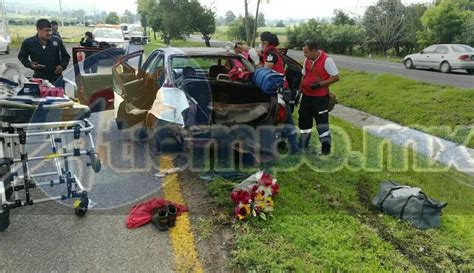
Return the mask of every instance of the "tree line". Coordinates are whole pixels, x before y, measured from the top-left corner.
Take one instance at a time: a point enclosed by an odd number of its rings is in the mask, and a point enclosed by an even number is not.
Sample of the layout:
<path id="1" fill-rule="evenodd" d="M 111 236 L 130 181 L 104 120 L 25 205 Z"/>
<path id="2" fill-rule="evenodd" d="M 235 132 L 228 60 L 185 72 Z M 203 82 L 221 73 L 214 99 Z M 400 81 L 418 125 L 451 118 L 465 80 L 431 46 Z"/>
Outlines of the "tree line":
<path id="1" fill-rule="evenodd" d="M 316 40 L 322 48 L 334 53 L 345 54 L 366 54 L 377 53 L 386 55 L 391 52 L 398 56 L 412 53 L 432 44 L 447 43 L 460 43 L 474 46 L 474 2 L 467 0 L 436 0 L 432 5 L 420 4 L 413 4 L 405 7 L 400 0 L 379 0 L 376 4 L 369 7 L 362 18 L 352 18 L 340 10 L 335 10 L 333 20 L 329 22 L 312 19 L 295 27 L 287 28 L 288 46 L 292 48 L 301 48 L 305 40 L 310 39 Z"/>
<path id="2" fill-rule="evenodd" d="M 137 14 L 133 14 L 130 10 L 125 10 L 122 16 L 120 16 L 115 12 L 108 13 L 104 11 L 99 12 L 95 15 L 87 14 L 82 8 L 77 10 L 67 11 L 63 12 L 62 16 L 65 26 L 68 26 L 81 24 L 87 26 L 96 23 L 118 24 L 121 23 L 134 23 L 140 20 L 140 16 Z M 9 25 L 35 25 L 37 20 L 41 18 L 48 18 L 61 22 L 61 15 L 59 12 L 44 10 L 33 10 L 22 14 L 30 16 L 16 16 L 16 14 L 7 14 L 8 22 Z"/>
<path id="3" fill-rule="evenodd" d="M 191 33 L 200 32 L 207 46 L 210 47 L 211 34 L 215 32 L 216 28 L 215 15 L 214 11 L 209 8 L 203 6 L 196 0 L 137 0 L 137 11 L 141 16 L 141 22 L 145 29 L 151 29 L 156 37 L 157 32 L 168 46 L 173 39 L 186 39 Z"/>

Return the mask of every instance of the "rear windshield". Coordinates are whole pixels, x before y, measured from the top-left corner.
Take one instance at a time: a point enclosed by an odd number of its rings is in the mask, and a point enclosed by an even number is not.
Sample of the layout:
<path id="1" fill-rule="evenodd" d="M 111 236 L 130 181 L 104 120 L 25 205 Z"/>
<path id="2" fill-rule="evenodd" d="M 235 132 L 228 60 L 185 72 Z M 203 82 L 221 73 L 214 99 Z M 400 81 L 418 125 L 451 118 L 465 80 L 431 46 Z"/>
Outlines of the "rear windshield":
<path id="1" fill-rule="evenodd" d="M 454 45 L 456 46 L 451 46 L 454 52 L 461 53 L 470 52 L 474 52 L 474 49 L 469 46 L 465 45 Z"/>

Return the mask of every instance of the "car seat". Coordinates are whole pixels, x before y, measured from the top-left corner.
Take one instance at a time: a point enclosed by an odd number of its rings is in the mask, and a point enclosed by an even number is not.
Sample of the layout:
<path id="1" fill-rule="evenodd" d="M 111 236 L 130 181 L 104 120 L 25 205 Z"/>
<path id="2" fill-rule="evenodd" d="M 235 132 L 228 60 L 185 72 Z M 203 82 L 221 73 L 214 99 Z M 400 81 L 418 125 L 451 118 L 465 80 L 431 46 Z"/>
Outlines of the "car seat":
<path id="1" fill-rule="evenodd" d="M 225 67 L 221 65 L 214 65 L 209 68 L 209 78 L 213 78 L 215 79 L 220 74 L 225 74 L 227 72 Z"/>

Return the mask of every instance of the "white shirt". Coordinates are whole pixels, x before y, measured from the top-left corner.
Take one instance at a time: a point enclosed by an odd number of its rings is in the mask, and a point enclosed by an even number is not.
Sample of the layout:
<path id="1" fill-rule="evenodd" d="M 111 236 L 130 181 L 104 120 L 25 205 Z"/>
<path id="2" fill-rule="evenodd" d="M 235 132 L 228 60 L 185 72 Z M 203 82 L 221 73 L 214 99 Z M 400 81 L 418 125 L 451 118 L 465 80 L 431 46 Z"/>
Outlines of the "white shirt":
<path id="1" fill-rule="evenodd" d="M 328 57 L 325 62 L 325 64 L 324 66 L 327 73 L 331 76 L 337 76 L 339 73 L 338 69 L 334 61 L 331 57 Z M 321 56 L 320 54 L 317 59 L 315 61 L 311 61 L 311 60 L 306 58 L 304 64 L 308 61 L 312 63 L 313 66 L 318 60 Z M 305 67 L 303 67 L 302 70 L 302 75 L 305 75 Z"/>

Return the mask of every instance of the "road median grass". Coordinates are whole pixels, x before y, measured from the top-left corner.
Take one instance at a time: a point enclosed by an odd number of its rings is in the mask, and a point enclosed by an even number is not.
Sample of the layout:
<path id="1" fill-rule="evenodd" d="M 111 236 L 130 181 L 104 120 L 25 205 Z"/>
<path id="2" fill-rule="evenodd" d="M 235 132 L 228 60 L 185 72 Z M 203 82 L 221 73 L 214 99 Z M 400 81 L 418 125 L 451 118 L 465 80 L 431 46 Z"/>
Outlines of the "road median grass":
<path id="1" fill-rule="evenodd" d="M 287 270 L 300 272 L 332 269 L 376 272 L 411 271 L 474 271 L 474 204 L 474 179 L 429 161 L 406 149 L 396 146 L 380 150 L 385 141 L 366 134 L 346 122 L 333 118 L 331 122 L 334 133 L 334 155 L 325 159 L 314 155 L 292 156 L 279 160 L 273 170 L 281 186 L 280 195 L 276 198 L 274 217 L 268 221 L 253 219 L 246 223 L 235 222 L 236 239 L 232 256 L 234 266 L 249 270 Z M 378 190 L 379 182 L 389 180 L 409 185 L 421 187 L 428 195 L 449 204 L 442 217 L 441 228 L 426 231 L 418 230 L 404 222 L 375 210 L 370 203 Z M 229 214 L 233 210 L 229 195 L 233 184 L 220 178 L 210 185 L 209 191 L 219 206 Z M 431 166 L 433 171 L 421 170 L 422 165 Z M 314 139 L 311 146 L 316 148 L 319 144 Z M 394 166 L 404 166 L 395 170 Z M 369 144 L 364 150 L 364 143 Z"/>
<path id="2" fill-rule="evenodd" d="M 385 74 L 378 75 L 361 72 L 342 70 L 341 75 L 342 80 L 330 88 L 337 96 L 340 104 L 363 111 L 388 120 L 435 135 L 448 140 L 474 148 L 474 117 L 473 113 L 474 105 L 474 89 L 463 89 L 454 87 L 430 84 L 407 79 L 401 76 Z"/>

